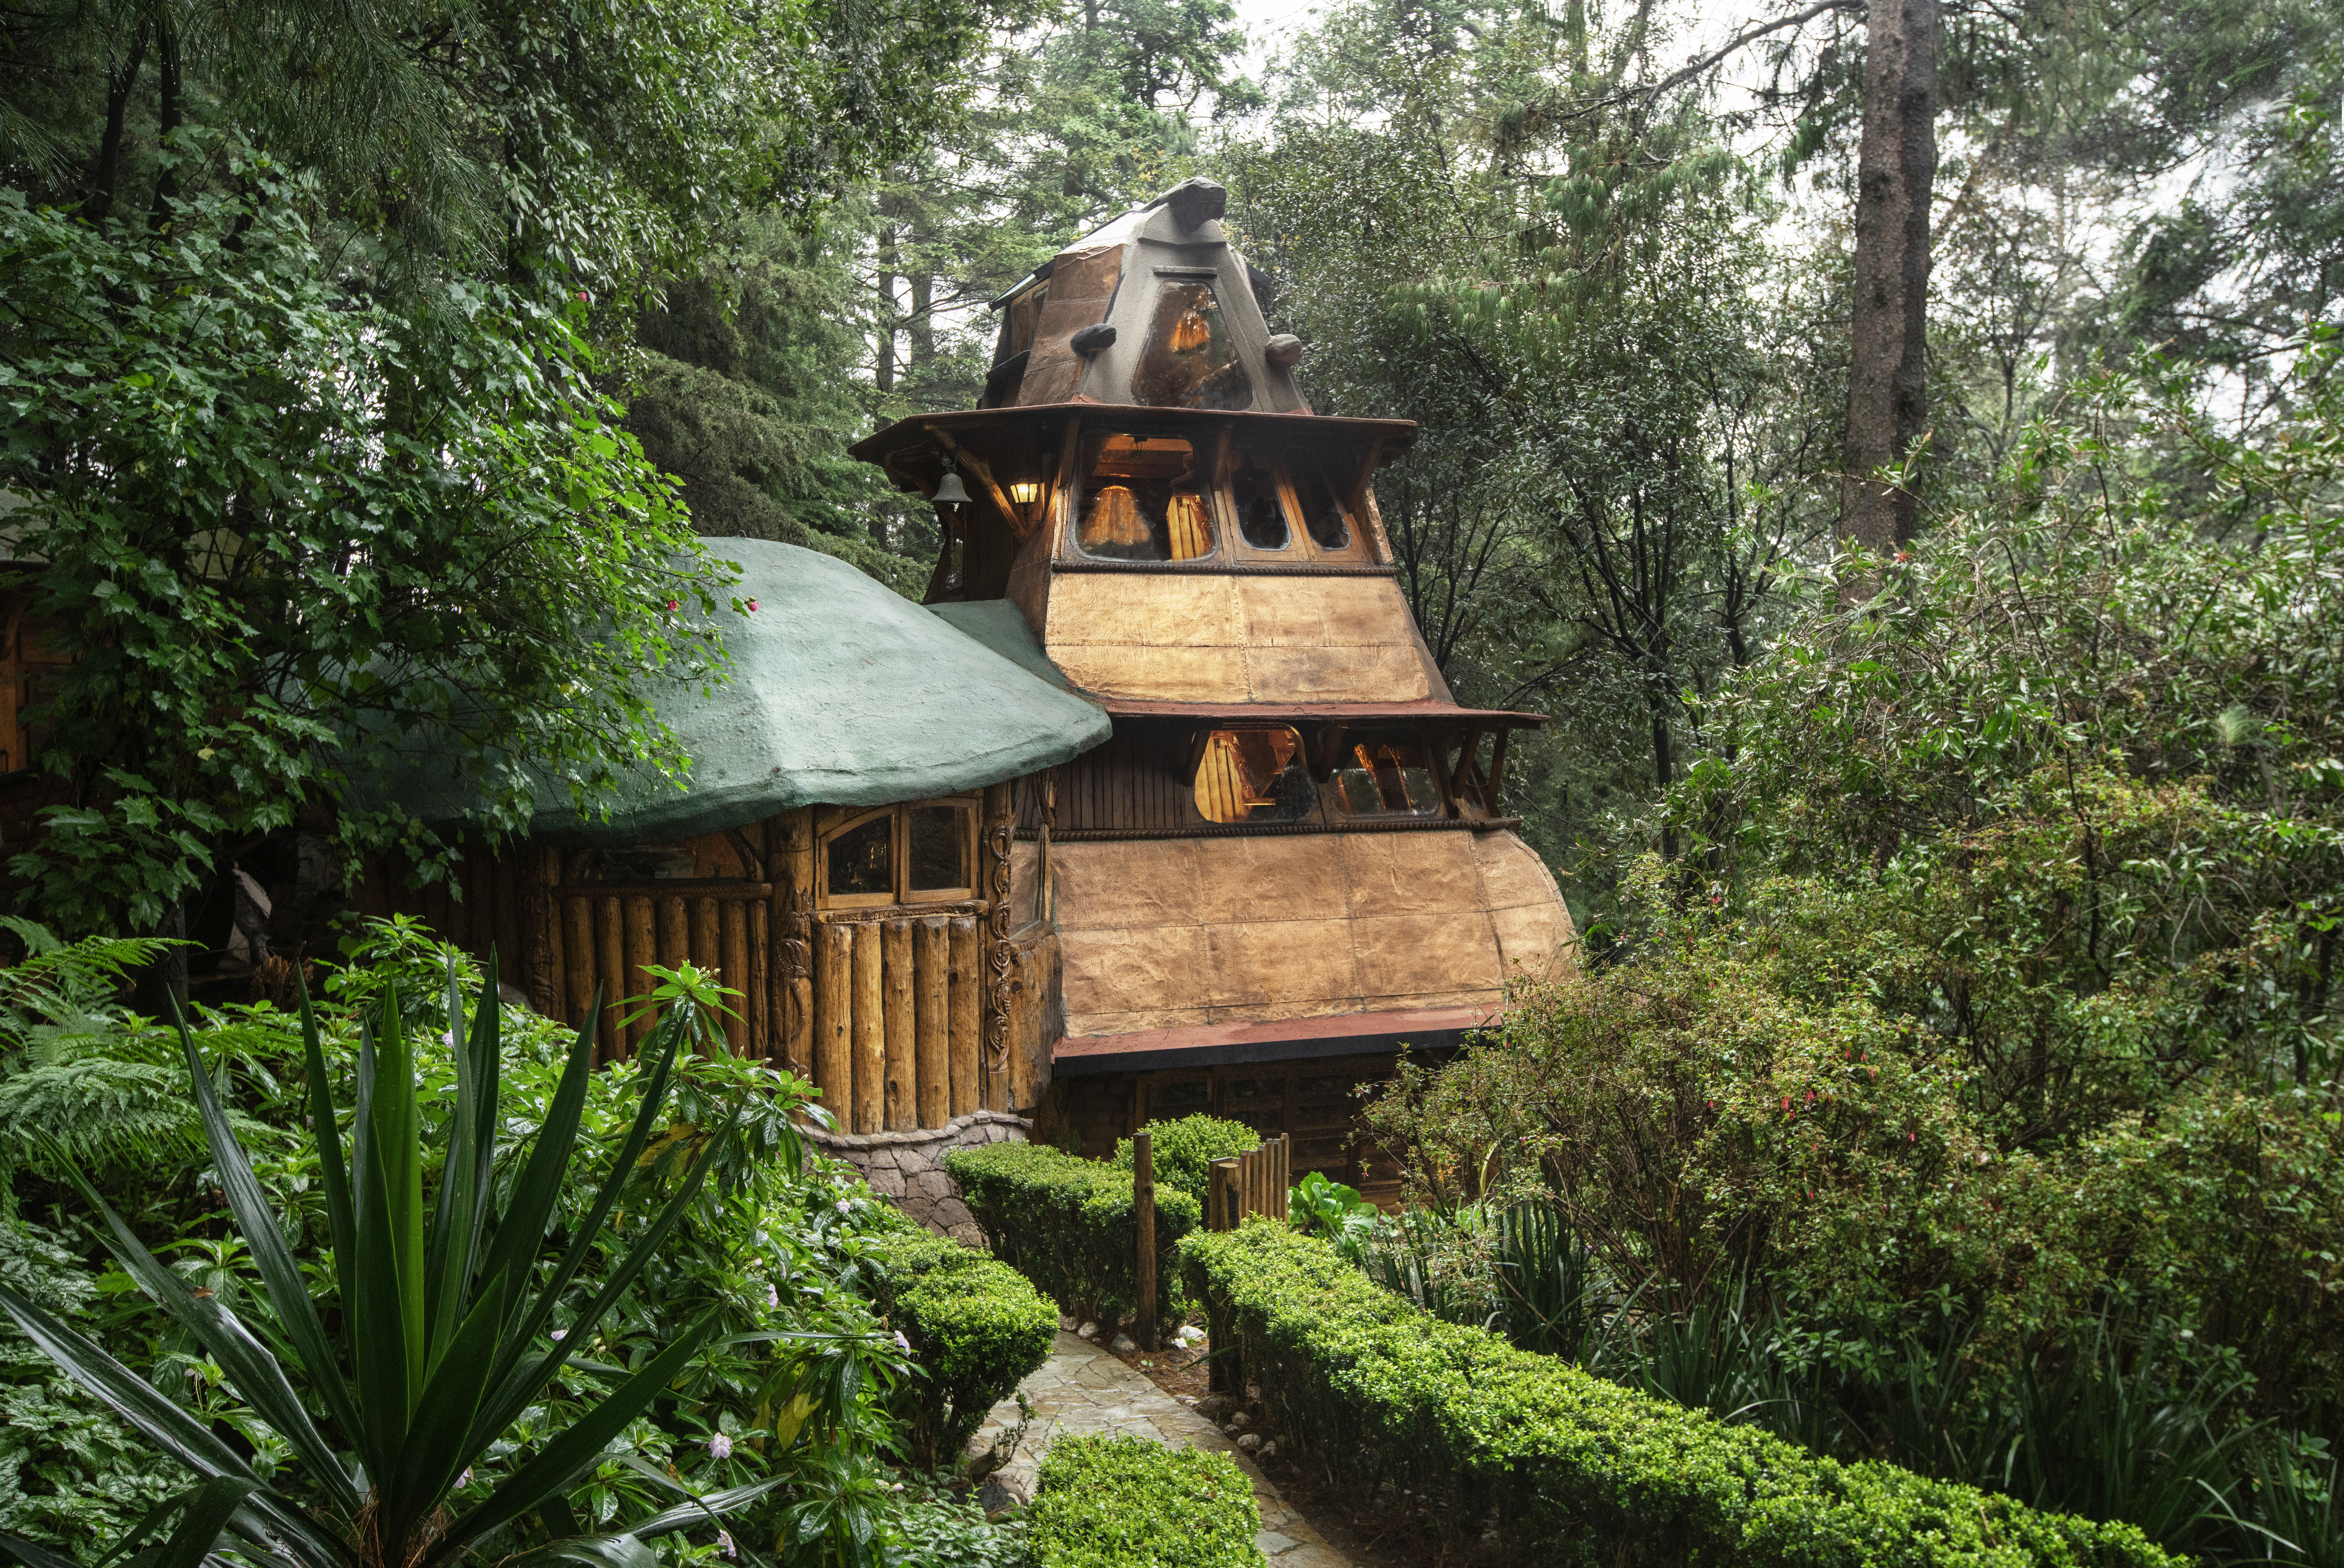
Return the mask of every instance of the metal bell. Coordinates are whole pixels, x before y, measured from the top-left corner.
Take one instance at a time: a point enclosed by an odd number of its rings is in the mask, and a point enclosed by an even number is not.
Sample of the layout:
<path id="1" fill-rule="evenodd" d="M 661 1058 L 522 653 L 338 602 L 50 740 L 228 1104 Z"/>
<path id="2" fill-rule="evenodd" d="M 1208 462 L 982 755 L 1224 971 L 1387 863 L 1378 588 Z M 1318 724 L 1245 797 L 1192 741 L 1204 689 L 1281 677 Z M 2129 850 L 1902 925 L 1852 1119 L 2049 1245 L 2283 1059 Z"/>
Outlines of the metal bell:
<path id="1" fill-rule="evenodd" d="M 939 506 L 955 506 L 966 504 L 971 499 L 951 460 L 946 459 L 944 474 L 932 498 L 933 504 Z"/>

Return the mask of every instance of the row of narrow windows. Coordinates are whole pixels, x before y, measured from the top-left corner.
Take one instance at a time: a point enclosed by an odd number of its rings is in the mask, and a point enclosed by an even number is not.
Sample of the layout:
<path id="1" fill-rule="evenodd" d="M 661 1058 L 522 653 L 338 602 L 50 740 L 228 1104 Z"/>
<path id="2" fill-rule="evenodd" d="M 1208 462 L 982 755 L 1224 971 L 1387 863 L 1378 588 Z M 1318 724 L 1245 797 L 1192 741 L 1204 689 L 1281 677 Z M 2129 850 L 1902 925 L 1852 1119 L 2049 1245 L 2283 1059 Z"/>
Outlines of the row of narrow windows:
<path id="1" fill-rule="evenodd" d="M 1272 456 L 1249 444 L 1225 441 L 1217 470 L 1187 437 L 1087 430 L 1082 439 L 1078 471 L 1082 484 L 1074 533 L 1076 551 L 1093 558 L 1146 561 L 1198 561 L 1215 554 L 1221 532 L 1232 530 L 1250 551 L 1310 556 L 1350 551 L 1353 524 L 1338 487 L 1319 457 L 1304 451 Z"/>

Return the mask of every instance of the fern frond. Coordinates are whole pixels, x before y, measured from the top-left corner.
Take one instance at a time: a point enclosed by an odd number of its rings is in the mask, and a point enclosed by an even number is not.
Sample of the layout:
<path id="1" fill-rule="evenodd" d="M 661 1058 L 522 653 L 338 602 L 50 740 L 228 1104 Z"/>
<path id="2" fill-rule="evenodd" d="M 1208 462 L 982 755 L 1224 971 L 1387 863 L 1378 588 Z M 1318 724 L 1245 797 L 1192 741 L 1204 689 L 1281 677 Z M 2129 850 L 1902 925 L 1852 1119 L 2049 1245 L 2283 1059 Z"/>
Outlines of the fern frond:
<path id="1" fill-rule="evenodd" d="M 0 969 L 0 1046 L 24 1047 L 49 1039 L 95 1034 L 122 1023 L 130 1016 L 114 1003 L 115 995 L 134 972 L 158 961 L 175 942 L 163 938 L 91 937 L 66 945 L 39 924 L 12 916 L 0 916 L 0 926 L 16 936 L 25 948 L 25 956 L 15 966 Z"/>

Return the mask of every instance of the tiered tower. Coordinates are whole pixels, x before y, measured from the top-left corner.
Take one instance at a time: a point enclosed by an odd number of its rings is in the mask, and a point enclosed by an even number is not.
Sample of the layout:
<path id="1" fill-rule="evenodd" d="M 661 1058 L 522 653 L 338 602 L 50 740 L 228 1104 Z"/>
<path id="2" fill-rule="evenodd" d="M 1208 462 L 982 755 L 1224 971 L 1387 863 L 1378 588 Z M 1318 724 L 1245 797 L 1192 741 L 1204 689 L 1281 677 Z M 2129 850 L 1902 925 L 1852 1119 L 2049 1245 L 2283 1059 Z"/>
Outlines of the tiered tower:
<path id="1" fill-rule="evenodd" d="M 1055 921 L 1063 952 L 1064 1035 L 1053 1052 L 1054 1096 L 1094 1143 L 1137 1119 L 1207 1107 L 1296 1135 L 1296 1168 L 1362 1172 L 1341 1152 L 1351 1082 L 1385 1071 L 1396 1045 L 1449 1046 L 1491 1014 L 1511 980 L 1552 977 L 1570 959 L 1574 933 L 1550 872 L 1513 833 L 1499 802 L 1509 734 L 1542 716 L 1457 706 L 1407 607 L 1370 480 L 1416 439 L 1412 421 L 1316 416 L 1294 381 L 1302 342 L 1267 332 L 1252 270 L 1223 236 L 1221 187 L 1195 179 L 1069 247 L 1001 298 L 995 357 L 979 408 L 904 420 L 853 448 L 904 488 L 936 500 L 948 533 L 927 597 L 957 623 L 1011 622 L 1067 684 L 1108 711 L 1113 738 L 1073 763 L 1020 782 L 1016 860 L 1021 898 Z"/>

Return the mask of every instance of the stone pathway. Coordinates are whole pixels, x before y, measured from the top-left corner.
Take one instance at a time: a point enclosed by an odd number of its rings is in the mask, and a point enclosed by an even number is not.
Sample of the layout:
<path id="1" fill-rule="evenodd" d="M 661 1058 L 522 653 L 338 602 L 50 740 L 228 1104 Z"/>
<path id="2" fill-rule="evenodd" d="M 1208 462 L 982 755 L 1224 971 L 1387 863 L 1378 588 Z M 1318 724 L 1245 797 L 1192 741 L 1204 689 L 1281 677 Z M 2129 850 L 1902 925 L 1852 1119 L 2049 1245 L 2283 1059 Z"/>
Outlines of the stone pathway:
<path id="1" fill-rule="evenodd" d="M 995 1478 L 1017 1499 L 1030 1499 L 1043 1451 L 1058 1432 L 1129 1434 L 1172 1446 L 1187 1446 L 1229 1454 L 1252 1484 L 1264 1525 L 1257 1542 L 1276 1568 L 1351 1568 L 1347 1559 L 1333 1551 L 1219 1429 L 1105 1350 L 1062 1330 L 1049 1360 L 1019 1385 L 1035 1411 L 1026 1435 Z M 1021 1419 L 1014 1397 L 995 1406 L 973 1442 L 972 1449 L 980 1452 Z"/>

